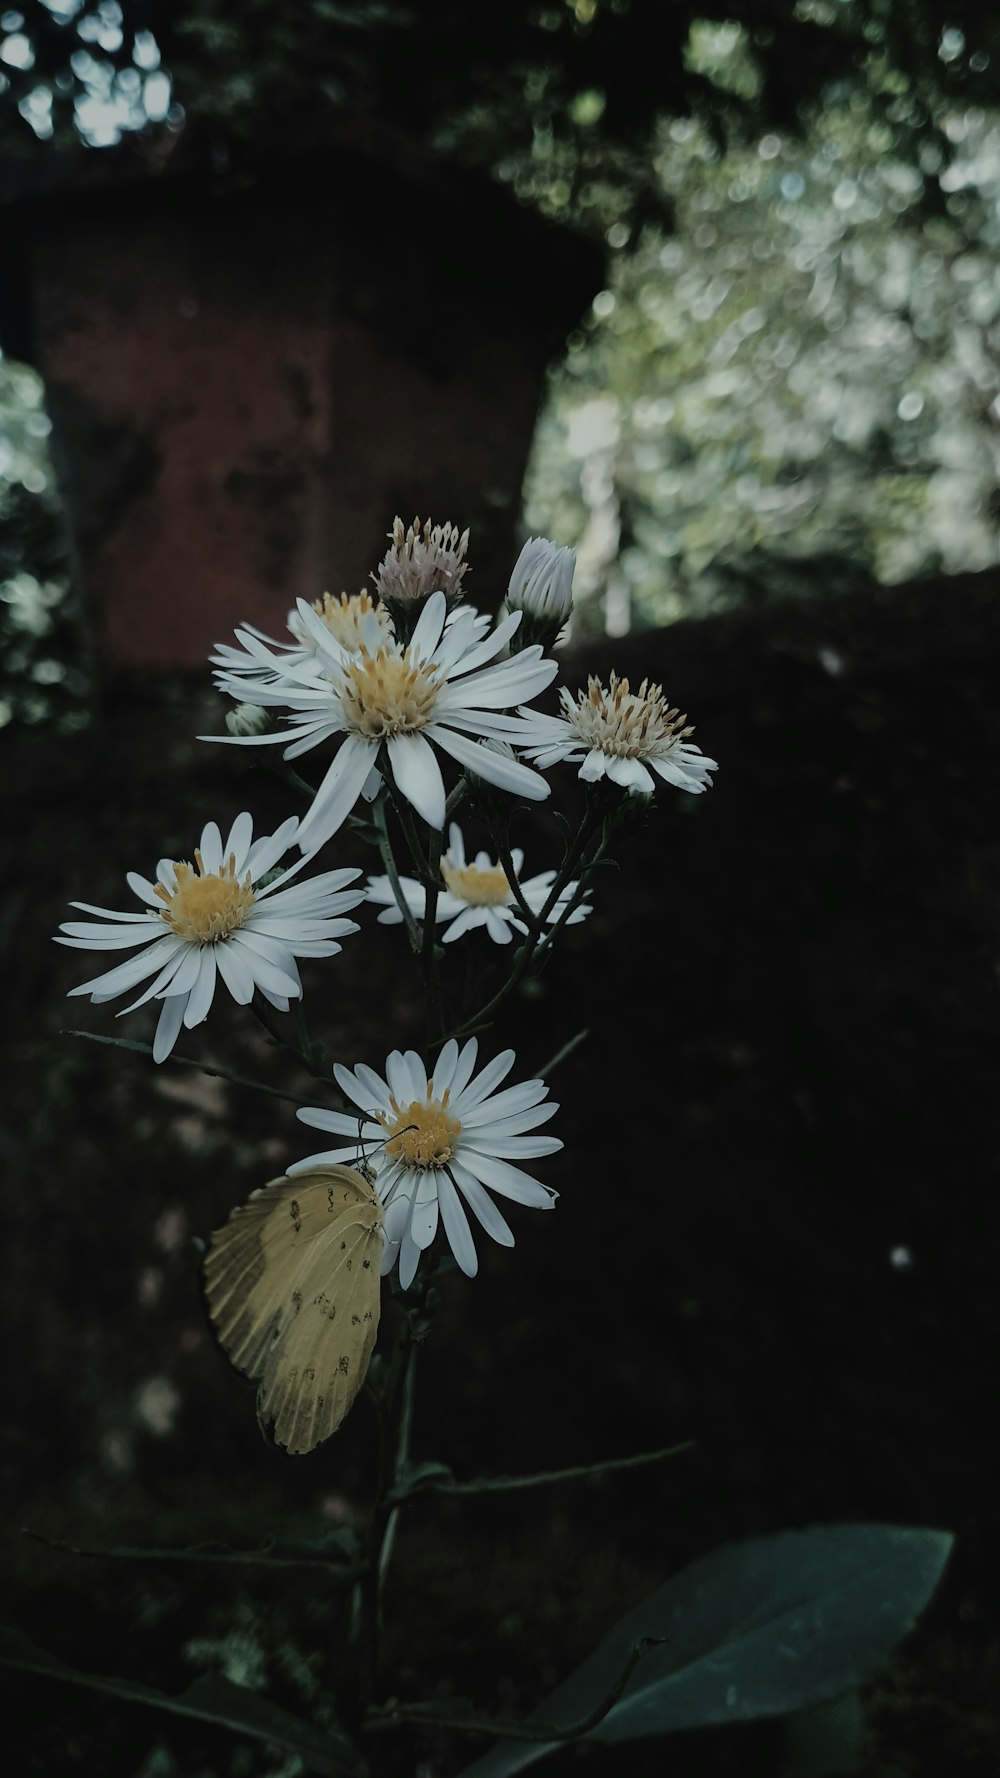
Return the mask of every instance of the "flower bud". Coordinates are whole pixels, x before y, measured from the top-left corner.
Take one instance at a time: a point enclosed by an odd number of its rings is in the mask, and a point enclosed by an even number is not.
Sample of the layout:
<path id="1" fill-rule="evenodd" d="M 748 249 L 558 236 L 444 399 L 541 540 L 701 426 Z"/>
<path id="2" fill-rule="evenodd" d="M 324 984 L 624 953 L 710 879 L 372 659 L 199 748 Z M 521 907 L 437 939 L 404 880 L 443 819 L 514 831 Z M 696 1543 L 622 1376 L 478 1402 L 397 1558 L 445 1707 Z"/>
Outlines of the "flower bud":
<path id="1" fill-rule="evenodd" d="M 251 703 L 240 703 L 232 710 L 226 713 L 225 720 L 227 728 L 234 737 L 241 738 L 258 735 L 268 732 L 272 726 L 272 719 L 269 711 L 258 705 Z"/>
<path id="2" fill-rule="evenodd" d="M 572 609 L 572 584 L 575 565 L 575 551 L 542 538 L 531 538 L 523 546 L 511 576 L 505 603 L 507 611 L 522 611 L 523 621 L 511 645 L 516 651 L 534 642 L 551 647 Z"/>

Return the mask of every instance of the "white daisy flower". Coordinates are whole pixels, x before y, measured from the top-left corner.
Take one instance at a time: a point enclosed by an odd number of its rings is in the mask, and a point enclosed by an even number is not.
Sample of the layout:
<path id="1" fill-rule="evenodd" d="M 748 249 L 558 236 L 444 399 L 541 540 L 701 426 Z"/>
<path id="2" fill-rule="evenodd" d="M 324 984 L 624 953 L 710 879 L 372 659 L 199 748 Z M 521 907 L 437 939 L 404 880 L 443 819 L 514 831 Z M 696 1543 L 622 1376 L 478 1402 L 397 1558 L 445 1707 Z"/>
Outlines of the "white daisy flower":
<path id="1" fill-rule="evenodd" d="M 636 693 L 631 691 L 628 679 L 611 672 L 607 691 L 593 675 L 575 700 L 565 687 L 560 689 L 561 716 L 550 716 L 527 709 L 518 711 L 524 725 L 509 735 L 534 763 L 545 769 L 563 761 L 582 762 L 578 776 L 586 782 L 606 777 L 628 791 L 652 792 L 656 783 L 650 772 L 686 791 L 698 794 L 711 786 L 710 774 L 718 765 L 687 739 L 694 731 L 682 713 L 668 705 L 661 688 L 644 679 Z"/>
<path id="2" fill-rule="evenodd" d="M 449 847 L 439 863 L 445 888 L 436 903 L 436 923 L 449 922 L 441 941 L 448 944 L 477 927 L 485 927 L 496 944 L 510 944 L 516 931 L 523 934 L 528 930 L 503 867 L 482 850 L 468 863 L 463 836 L 457 823 L 449 826 Z M 521 882 L 524 852 L 516 847 L 510 853 L 523 898 L 533 913 L 540 915 L 549 895 L 556 872 L 552 869 Z M 382 908 L 377 921 L 384 924 L 402 924 L 403 917 L 388 876 L 369 876 L 365 898 Z M 417 879 L 401 876 L 398 883 L 410 912 L 418 919 L 425 918 L 426 892 Z M 556 924 L 579 885 L 573 880 L 560 893 L 547 918 L 547 924 Z M 579 924 L 592 911 L 590 905 L 582 902 L 567 918 L 566 925 Z"/>
<path id="3" fill-rule="evenodd" d="M 478 1261 L 465 1207 L 500 1245 L 512 1246 L 515 1238 L 489 1193 L 537 1208 L 551 1209 L 558 1195 L 510 1163 L 554 1153 L 564 1145 L 557 1138 L 528 1133 L 549 1119 L 559 1107 L 546 1099 L 547 1087 L 540 1078 L 495 1092 L 514 1064 L 515 1051 L 503 1051 L 472 1080 L 478 1052 L 474 1037 L 461 1046 L 452 1038 L 445 1044 L 430 1078 L 418 1053 L 393 1051 L 386 1060 L 386 1079 L 362 1063 L 352 1070 L 338 1064 L 333 1071 L 344 1094 L 360 1108 L 361 1117 L 304 1106 L 296 1113 L 304 1123 L 349 1138 L 344 1144 L 289 1167 L 291 1176 L 318 1166 L 346 1161 L 356 1165 L 359 1147 L 379 1143 L 376 1189 L 385 1211 L 382 1273 L 390 1272 L 398 1255 L 400 1284 L 406 1289 L 412 1283 L 421 1253 L 432 1244 L 440 1220 L 458 1265 L 469 1277 L 476 1275 Z"/>
<path id="4" fill-rule="evenodd" d="M 255 989 L 282 1012 L 303 992 L 295 958 L 332 956 L 342 949 L 337 939 L 360 929 L 356 922 L 339 917 L 364 899 L 363 887 L 347 888 L 361 873 L 354 868 L 333 871 L 287 886 L 309 859 L 305 855 L 262 887 L 256 887 L 297 839 L 298 819 L 291 816 L 274 834 L 253 840 L 252 816 L 245 811 L 236 818 L 224 844 L 216 822 L 205 825 L 193 864 L 161 859 L 155 884 L 132 871 L 127 874 L 128 885 L 145 906 L 145 912 L 121 912 L 74 901 L 70 905 L 100 920 L 62 923 L 56 942 L 84 950 L 142 950 L 128 961 L 69 991 L 71 996 L 89 994 L 94 1003 L 104 1003 L 153 978 L 126 1013 L 154 998 L 163 1001 L 152 1052 L 158 1063 L 170 1054 L 182 1026 L 191 1028 L 203 1022 L 210 1011 L 219 975 L 238 1004 L 249 1004 Z"/>
<path id="5" fill-rule="evenodd" d="M 549 795 L 549 786 L 541 775 L 505 753 L 483 747 L 482 738 L 506 734 L 513 719 L 499 715 L 523 699 L 532 699 L 552 681 L 558 667 L 536 646 L 498 660 L 521 617 L 514 613 L 484 637 L 481 618 L 470 609 L 460 610 L 448 625 L 446 595 L 439 590 L 426 599 L 408 645 L 382 635 L 373 616 L 365 618 L 361 648 L 351 653 L 335 641 L 312 608 L 299 600 L 298 613 L 317 645 L 314 657 L 299 667 L 266 657 L 259 679 L 223 672 L 216 677 L 219 687 L 242 702 L 249 697 L 267 707 L 287 706 L 292 730 L 253 736 L 201 737 L 235 745 L 283 744 L 285 759 L 293 759 L 329 740 L 337 744 L 336 754 L 301 825 L 298 844 L 314 851 L 340 828 L 361 795 L 374 796 L 387 767 L 401 793 L 428 824 L 440 830 L 445 818 L 445 790 L 436 748 L 504 791 L 538 801 Z"/>
<path id="6" fill-rule="evenodd" d="M 293 641 L 277 641 L 251 625 L 240 626 L 236 633 L 239 647 L 219 643 L 209 658 L 212 665 L 231 679 L 241 678 L 245 680 L 263 675 L 274 685 L 282 682 L 287 673 L 308 664 L 316 654 L 317 643 L 313 632 L 305 626 L 297 610 L 288 612 L 287 625 Z M 363 589 L 356 595 L 341 594 L 338 600 L 326 592 L 309 607 L 338 645 L 349 652 L 357 651 L 369 630 L 368 619 L 372 618 L 384 636 L 392 635 L 392 623 L 387 609 Z"/>

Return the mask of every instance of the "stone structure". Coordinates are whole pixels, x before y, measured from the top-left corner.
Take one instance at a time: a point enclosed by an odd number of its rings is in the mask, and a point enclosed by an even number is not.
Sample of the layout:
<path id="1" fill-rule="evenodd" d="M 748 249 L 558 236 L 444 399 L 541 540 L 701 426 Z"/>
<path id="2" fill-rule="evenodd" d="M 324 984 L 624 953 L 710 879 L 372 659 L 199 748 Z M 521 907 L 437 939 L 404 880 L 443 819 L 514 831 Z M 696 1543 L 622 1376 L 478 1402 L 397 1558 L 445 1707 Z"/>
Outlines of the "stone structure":
<path id="1" fill-rule="evenodd" d="M 46 381 L 56 463 L 70 520 L 84 605 L 100 661 L 119 667 L 194 665 L 242 619 L 279 634 L 295 597 L 357 591 L 379 558 L 395 512 L 472 525 L 468 593 L 484 607 L 498 603 L 513 556 L 520 487 L 547 364 L 600 285 L 600 252 L 550 228 L 480 177 L 466 181 L 341 152 L 219 179 L 169 171 L 21 195 L 6 204 L 5 350 L 32 360 Z"/>

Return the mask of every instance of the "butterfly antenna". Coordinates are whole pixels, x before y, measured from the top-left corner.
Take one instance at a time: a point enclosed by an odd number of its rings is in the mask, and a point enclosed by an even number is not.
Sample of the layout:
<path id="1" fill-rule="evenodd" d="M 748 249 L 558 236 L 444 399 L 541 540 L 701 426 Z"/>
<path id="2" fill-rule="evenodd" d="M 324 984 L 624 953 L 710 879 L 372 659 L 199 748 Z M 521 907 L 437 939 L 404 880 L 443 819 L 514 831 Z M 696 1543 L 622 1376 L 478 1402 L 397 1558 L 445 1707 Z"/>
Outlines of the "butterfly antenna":
<path id="1" fill-rule="evenodd" d="M 363 1135 L 364 1122 L 378 1122 L 379 1118 L 377 1112 L 369 1112 L 358 1117 L 358 1140 L 359 1160 L 356 1168 L 371 1183 L 375 1182 L 376 1174 L 365 1148 L 365 1139 Z M 397 1137 L 417 1128 L 412 1123 L 371 1145 L 371 1154 L 375 1153 Z"/>

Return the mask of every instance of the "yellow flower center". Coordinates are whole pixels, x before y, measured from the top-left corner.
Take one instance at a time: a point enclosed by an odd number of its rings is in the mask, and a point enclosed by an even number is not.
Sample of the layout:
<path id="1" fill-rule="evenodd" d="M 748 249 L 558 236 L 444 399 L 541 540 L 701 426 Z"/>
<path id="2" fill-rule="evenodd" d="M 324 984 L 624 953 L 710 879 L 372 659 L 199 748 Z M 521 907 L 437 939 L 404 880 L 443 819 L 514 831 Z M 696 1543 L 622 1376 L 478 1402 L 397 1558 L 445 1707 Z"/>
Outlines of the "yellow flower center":
<path id="1" fill-rule="evenodd" d="M 439 690 L 437 671 L 432 665 L 411 659 L 409 649 L 398 649 L 391 642 L 371 653 L 364 644 L 344 669 L 341 704 L 348 726 L 368 738 L 385 739 L 421 731 L 431 719 Z"/>
<path id="2" fill-rule="evenodd" d="M 693 726 L 686 726 L 686 717 L 668 704 L 661 687 L 644 679 L 636 694 L 631 691 L 629 681 L 612 672 L 609 677 L 609 689 L 605 691 L 597 677 L 590 676 L 587 692 L 580 692 L 576 703 L 565 689 L 561 693 L 564 713 L 588 748 L 597 748 L 614 757 L 641 758 L 666 754 L 677 742 L 694 733 Z"/>
<path id="3" fill-rule="evenodd" d="M 432 1099 L 433 1082 L 427 1081 L 427 1099 L 414 1101 L 404 1108 L 399 1107 L 394 1097 L 390 1098 L 391 1113 L 378 1113 L 378 1120 L 390 1135 L 385 1147 L 386 1155 L 400 1160 L 408 1167 L 419 1169 L 443 1166 L 451 1159 L 461 1133 L 462 1123 L 448 1112 L 449 1088 L 440 1099 Z"/>
<path id="4" fill-rule="evenodd" d="M 510 904 L 512 897 L 512 891 L 504 870 L 498 865 L 480 867 L 474 864 L 460 867 L 450 864 L 446 859 L 442 859 L 440 869 L 447 888 L 451 893 L 471 906 L 493 906 Z"/>
<path id="5" fill-rule="evenodd" d="M 313 602 L 313 608 L 322 619 L 336 641 L 352 652 L 360 647 L 365 618 L 374 615 L 383 631 L 388 634 L 391 629 L 391 621 L 384 605 L 374 600 L 365 589 L 353 597 L 343 593 L 336 599 L 328 592 Z"/>
<path id="6" fill-rule="evenodd" d="M 164 884 L 156 884 L 155 894 L 165 904 L 160 916 L 178 935 L 189 942 L 204 946 L 224 940 L 244 924 L 254 904 L 255 898 L 249 872 L 242 883 L 236 879 L 235 858 L 232 854 L 218 873 L 206 872 L 200 850 L 194 853 L 196 869 L 184 862 L 174 864 L 176 887 L 172 893 Z"/>

